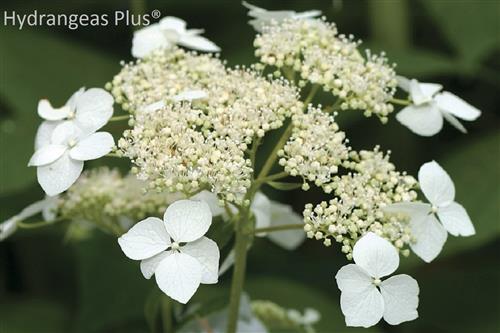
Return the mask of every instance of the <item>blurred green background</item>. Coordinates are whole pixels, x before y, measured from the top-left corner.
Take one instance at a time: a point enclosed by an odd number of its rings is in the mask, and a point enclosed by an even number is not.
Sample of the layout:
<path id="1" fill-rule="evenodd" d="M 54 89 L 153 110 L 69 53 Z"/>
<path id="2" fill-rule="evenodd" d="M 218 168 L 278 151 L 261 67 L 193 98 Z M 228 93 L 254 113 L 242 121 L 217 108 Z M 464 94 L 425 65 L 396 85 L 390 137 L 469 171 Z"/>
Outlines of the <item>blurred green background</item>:
<path id="1" fill-rule="evenodd" d="M 466 207 L 477 229 L 477 236 L 465 239 L 450 237 L 441 256 L 431 264 L 424 265 L 414 257 L 403 261 L 399 271 L 413 275 L 419 282 L 421 289 L 418 320 L 394 327 L 381 323 L 368 332 L 500 332 L 500 270 L 499 162 L 500 48 L 500 2 L 483 0 L 469 1 L 338 1 L 254 1 L 254 4 L 270 9 L 321 9 L 329 20 L 336 22 L 342 33 L 351 33 L 364 40 L 364 46 L 377 50 L 386 50 L 390 60 L 397 63 L 398 74 L 444 84 L 445 88 L 463 98 L 484 112 L 478 121 L 465 124 L 470 133 L 465 136 L 446 124 L 442 132 L 431 138 L 418 137 L 392 119 L 385 127 L 375 119 L 365 119 L 358 113 L 341 114 L 338 119 L 355 149 L 372 148 L 376 143 L 393 152 L 392 159 L 399 169 L 415 174 L 422 163 L 435 159 L 449 172 L 457 187 L 457 200 Z M 144 308 L 145 300 L 153 298 L 157 290 L 154 282 L 142 279 L 137 262 L 129 261 L 120 251 L 115 239 L 97 232 L 83 242 L 64 242 L 63 227 L 19 232 L 0 244 L 0 333 L 57 332 L 144 332 L 148 331 Z M 63 27 L 27 27 L 21 30 L 3 26 L 3 16 L 0 34 L 0 222 L 44 195 L 36 183 L 35 169 L 25 167 L 33 151 L 33 139 L 40 120 L 35 112 L 39 98 L 47 97 L 58 106 L 80 87 L 102 86 L 120 70 L 119 60 L 130 60 L 131 28 L 126 26 L 85 27 L 72 31 Z M 362 329 L 346 329 L 339 305 L 339 292 L 334 281 L 335 272 L 346 263 L 337 246 L 326 248 L 318 241 L 308 240 L 296 252 L 287 252 L 260 238 L 250 252 L 246 289 L 253 299 L 270 299 L 284 306 L 297 308 L 314 307 L 324 315 L 318 326 L 320 332 L 358 332 Z M 0 5 L 2 10 L 30 13 L 37 9 L 39 13 L 112 13 L 116 10 L 161 10 L 162 16 L 171 15 L 185 19 L 191 28 L 204 28 L 207 36 L 223 49 L 221 56 L 232 65 L 254 63 L 252 44 L 254 32 L 247 23 L 246 10 L 236 1 L 179 0 L 138 2 L 114 1 L 4 1 Z M 212 304 L 225 302 L 230 274 L 226 274 L 219 285 L 201 287 L 194 300 Z M 319 202 L 323 197 L 315 191 L 276 193 L 266 190 L 267 194 L 282 201 L 292 202 L 299 213 L 306 202 Z M 116 163 L 108 158 L 87 166 Z M 119 133 L 123 128 L 113 124 L 109 130 Z"/>

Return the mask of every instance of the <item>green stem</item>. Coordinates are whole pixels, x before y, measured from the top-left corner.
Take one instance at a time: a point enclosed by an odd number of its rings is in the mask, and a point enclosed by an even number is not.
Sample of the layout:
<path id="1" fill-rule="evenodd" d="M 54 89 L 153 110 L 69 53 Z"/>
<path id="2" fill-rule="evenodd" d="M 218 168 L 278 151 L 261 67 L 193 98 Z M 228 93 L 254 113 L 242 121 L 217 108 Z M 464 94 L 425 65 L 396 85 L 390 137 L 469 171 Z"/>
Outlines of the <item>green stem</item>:
<path id="1" fill-rule="evenodd" d="M 316 84 L 312 86 L 310 91 L 306 98 L 305 97 L 304 104 L 307 109 L 307 106 L 312 100 L 320 87 L 321 86 Z"/>
<path id="2" fill-rule="evenodd" d="M 57 220 L 49 221 L 42 221 L 31 223 L 27 223 L 20 221 L 17 222 L 17 226 L 22 229 L 34 229 L 52 225 L 57 223 L 63 221 L 63 219 L 55 219 Z"/>
<path id="3" fill-rule="evenodd" d="M 109 119 L 109 122 L 120 121 L 124 120 L 128 120 L 130 119 L 130 115 L 123 115 L 121 116 L 116 116 Z"/>
<path id="4" fill-rule="evenodd" d="M 241 295 L 243 288 L 245 277 L 247 254 L 247 249 L 251 239 L 251 233 L 248 229 L 252 230 L 253 228 L 250 223 L 248 207 L 241 213 L 245 214 L 236 226 L 236 236 L 234 249 L 235 253 L 235 257 L 233 273 L 231 285 L 228 319 L 227 333 L 236 333 L 239 314 L 240 302 Z"/>
<path id="5" fill-rule="evenodd" d="M 120 154 L 114 153 L 109 153 L 104 156 L 109 157 L 123 158 L 124 157 Z"/>
<path id="6" fill-rule="evenodd" d="M 392 99 L 388 101 L 391 102 L 391 103 L 405 106 L 411 105 L 411 101 L 407 100 L 401 99 L 392 98 Z"/>
<path id="7" fill-rule="evenodd" d="M 296 229 L 303 229 L 303 225 L 299 224 L 289 224 L 285 225 L 282 225 L 270 227 L 260 228 L 258 228 L 254 230 L 254 234 L 255 234 L 280 231 Z"/>
<path id="8" fill-rule="evenodd" d="M 268 182 L 273 181 L 284 178 L 288 176 L 288 173 L 287 173 L 283 171 L 263 178 L 258 178 L 256 181 L 256 183 L 261 184 Z"/>
<path id="9" fill-rule="evenodd" d="M 257 179 L 261 179 L 265 177 L 269 172 L 274 164 L 278 156 L 277 154 L 279 150 L 283 147 L 291 134 L 293 127 L 292 122 L 290 122 L 290 123 L 283 133 L 281 137 L 271 153 L 266 161 L 257 178 Z"/>
<path id="10" fill-rule="evenodd" d="M 163 296 L 161 300 L 161 315 L 163 328 L 163 332 L 165 333 L 169 333 L 173 332 L 172 311 L 172 305 L 173 300 L 166 296 Z"/>

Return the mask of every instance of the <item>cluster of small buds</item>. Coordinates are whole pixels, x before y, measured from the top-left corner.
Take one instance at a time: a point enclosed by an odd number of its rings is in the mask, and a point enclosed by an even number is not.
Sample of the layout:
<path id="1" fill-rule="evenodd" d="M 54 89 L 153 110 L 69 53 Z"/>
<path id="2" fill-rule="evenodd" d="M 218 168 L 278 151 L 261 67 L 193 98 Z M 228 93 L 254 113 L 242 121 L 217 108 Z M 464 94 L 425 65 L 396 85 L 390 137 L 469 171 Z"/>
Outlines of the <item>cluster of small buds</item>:
<path id="1" fill-rule="evenodd" d="M 389 162 L 389 155 L 384 155 L 377 146 L 373 151 L 350 152 L 351 161 L 347 161 L 342 165 L 354 171 L 342 176 L 335 176 L 331 183 L 324 186 L 325 192 L 332 193 L 336 196 L 328 202 L 324 201 L 317 205 L 307 204 L 303 213 L 305 224 L 304 229 L 308 237 L 320 240 L 327 246 L 331 245 L 332 239 L 342 244 L 342 251 L 351 260 L 353 247 L 358 238 L 371 231 L 389 240 L 399 249 L 403 255 L 408 255 L 409 251 L 405 247 L 412 241 L 412 237 L 407 220 L 383 211 L 384 207 L 392 203 L 414 201 L 418 195 L 415 191 L 418 182 L 412 177 L 394 170 L 394 165 Z"/>
<path id="2" fill-rule="evenodd" d="M 193 108 L 191 103 L 187 102 L 168 104 L 153 112 L 142 112 L 136 115 L 134 128 L 124 132 L 123 137 L 119 140 L 118 145 L 122 153 L 129 158 L 136 166 L 135 170 L 139 179 L 148 181 L 150 189 L 159 191 L 180 192 L 190 195 L 208 187 L 227 201 L 241 204 L 245 193 L 251 184 L 252 169 L 250 160 L 246 159 L 244 155 L 247 145 L 227 137 L 221 138 L 209 130 L 210 124 L 208 117 L 202 110 Z"/>
<path id="3" fill-rule="evenodd" d="M 145 183 L 139 180 L 132 174 L 123 177 L 118 170 L 103 167 L 84 172 L 75 184 L 64 194 L 59 197 L 56 212 L 57 216 L 68 220 L 83 221 L 115 231 L 125 227 L 121 224 L 126 221 L 136 221 L 151 215 L 161 215 L 169 204 L 180 198 L 180 194 L 145 192 Z"/>
<path id="4" fill-rule="evenodd" d="M 283 148 L 277 153 L 280 158 L 279 164 L 283 166 L 285 171 L 292 176 L 301 176 L 304 181 L 303 189 L 306 190 L 310 187 L 307 182 L 312 182 L 317 186 L 322 186 L 332 182 L 332 178 L 338 171 L 339 166 L 348 158 L 349 153 L 349 149 L 346 145 L 345 133 L 340 131 L 335 119 L 335 114 L 329 114 L 324 112 L 320 109 L 309 106 L 307 113 L 297 114 L 292 117 L 293 126 L 292 133 L 288 141 Z"/>
<path id="5" fill-rule="evenodd" d="M 265 300 L 256 300 L 251 302 L 252 313 L 272 331 L 298 331 L 302 333 L 304 326 L 309 327 L 318 320 L 313 320 L 306 322 L 302 321 L 302 316 L 299 311 L 292 309 L 287 309 L 273 302 Z M 311 309 L 308 311 L 315 311 L 316 314 L 317 311 Z"/>
<path id="6" fill-rule="evenodd" d="M 121 72 L 114 77 L 112 82 L 107 85 L 115 99 L 125 110 L 135 113 L 151 104 L 168 99 L 186 90 L 203 90 L 212 85 L 215 79 L 225 75 L 226 70 L 223 62 L 211 54 L 199 54 L 195 52 L 191 52 L 175 47 L 156 50 L 146 57 L 135 62 L 124 64 Z"/>
<path id="7" fill-rule="evenodd" d="M 270 23 L 254 41 L 255 53 L 262 63 L 280 68 L 292 69 L 300 74 L 302 80 L 321 85 L 325 91 L 328 91 L 342 100 L 340 106 L 343 110 L 350 109 L 363 110 L 366 116 L 377 115 L 383 123 L 388 121 L 387 115 L 393 111 L 393 106 L 389 102 L 396 90 L 397 85 L 396 74 L 392 66 L 388 64 L 385 54 L 376 55 L 366 51 L 366 57 L 362 56 L 358 49 L 360 42 L 354 40 L 353 36 L 346 36 L 338 33 L 336 26 L 321 19 L 300 20 L 294 19 Z"/>

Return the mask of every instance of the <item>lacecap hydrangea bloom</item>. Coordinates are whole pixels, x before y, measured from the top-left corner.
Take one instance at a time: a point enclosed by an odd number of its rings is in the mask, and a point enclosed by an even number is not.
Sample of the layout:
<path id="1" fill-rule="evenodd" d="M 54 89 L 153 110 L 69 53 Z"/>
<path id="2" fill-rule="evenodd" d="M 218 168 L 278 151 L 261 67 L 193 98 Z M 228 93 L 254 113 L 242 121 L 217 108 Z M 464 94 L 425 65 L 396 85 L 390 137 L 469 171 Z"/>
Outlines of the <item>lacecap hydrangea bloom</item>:
<path id="1" fill-rule="evenodd" d="M 313 308 L 302 313 L 265 300 L 251 302 L 243 296 L 247 252 L 258 244 L 253 238 L 263 236 L 288 251 L 298 250 L 307 237 L 342 251 L 350 263 L 340 269 L 335 278 L 341 293 L 340 308 L 348 326 L 370 327 L 383 319 L 393 325 L 418 318 L 418 282 L 404 274 L 384 279 L 398 268 L 400 259 L 414 253 L 429 263 L 439 254 L 448 235 L 471 236 L 476 232 L 464 207 L 455 202 L 455 189 L 450 176 L 434 161 L 421 166 L 417 180 L 390 162 L 390 153 L 375 144 L 373 150 L 351 148 L 357 139 L 349 137 L 336 115 L 356 109 L 368 117 L 375 115 L 385 124 L 396 110 L 396 119 L 419 135 L 430 136 L 440 131 L 444 118 L 463 132 L 464 128 L 455 117 L 470 121 L 478 117 L 481 112 L 436 84 L 423 83 L 397 76 L 394 65 L 385 56 L 360 49 L 360 40 L 339 32 L 335 24 L 319 17 L 320 11 L 270 11 L 244 2 L 257 34 L 254 41 L 257 64 L 229 67 L 217 52 L 221 49 L 202 35 L 202 30 L 188 28 L 184 20 L 170 16 L 134 32 L 132 54 L 137 60 L 122 63 L 121 71 L 104 86 L 109 92 L 99 88 L 79 89 L 62 107 L 53 107 L 47 99 L 40 100 L 37 113 L 44 119 L 37 133 L 30 165 L 37 167 L 38 180 L 48 197 L 31 205 L 0 225 L 0 240 L 4 240 L 16 230 L 70 222 L 67 234 L 77 241 L 84 230 L 101 230 L 118 238 L 117 244 L 128 258 L 140 261 L 140 270 L 146 279 L 154 278 L 168 307 L 176 300 L 175 311 L 162 309 L 163 319 L 189 312 L 191 317 L 164 321 L 164 331 L 173 331 L 168 323 L 187 324 L 174 328 L 180 332 L 202 330 L 215 332 L 272 331 L 276 329 L 310 333 L 320 316 Z M 210 314 L 187 305 L 201 284 L 216 284 L 225 271 L 232 267 L 229 305 L 224 310 Z M 321 202 L 307 200 L 301 216 L 289 205 L 271 199 L 267 186 L 280 190 L 299 189 L 317 191 L 327 199 Z M 130 167 L 124 174 L 115 169 L 100 168 L 83 171 L 85 161 L 106 156 L 129 159 Z M 110 133 L 100 130 L 111 121 L 120 121 L 117 147 Z M 408 99 L 395 99 L 398 87 L 409 94 Z M 112 118 L 114 102 L 124 111 Z M 315 100 L 317 92 L 323 90 L 323 106 Z M 42 212 L 43 222 L 27 222 Z M 419 189 L 429 203 L 419 201 Z"/>

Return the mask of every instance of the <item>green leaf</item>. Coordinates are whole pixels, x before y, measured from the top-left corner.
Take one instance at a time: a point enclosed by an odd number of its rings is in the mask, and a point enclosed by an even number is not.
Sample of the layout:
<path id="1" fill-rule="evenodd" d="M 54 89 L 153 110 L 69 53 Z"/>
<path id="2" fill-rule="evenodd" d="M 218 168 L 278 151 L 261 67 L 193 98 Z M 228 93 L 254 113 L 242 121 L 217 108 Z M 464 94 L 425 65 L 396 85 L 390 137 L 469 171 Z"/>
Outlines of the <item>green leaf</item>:
<path id="1" fill-rule="evenodd" d="M 268 184 L 268 185 L 278 190 L 286 191 L 293 190 L 301 188 L 302 184 L 303 183 L 295 183 L 279 182 L 271 181 L 266 183 Z"/>
<path id="2" fill-rule="evenodd" d="M 79 308 L 75 324 L 76 332 L 99 332 L 129 323 L 139 322 L 143 323 L 142 332 L 147 328 L 144 322 L 144 305 L 152 288 L 157 288 L 154 280 L 145 280 L 139 269 L 139 262 L 128 259 L 121 251 L 115 238 L 96 232 L 93 237 L 85 241 L 75 244 L 79 270 Z"/>
<path id="3" fill-rule="evenodd" d="M 460 58 L 471 65 L 482 60 L 486 56 L 495 48 L 500 45 L 499 21 L 500 9 L 500 2 L 496 1 L 447 1 L 425 0 L 424 4 L 436 22 L 456 49 Z"/>
<path id="4" fill-rule="evenodd" d="M 67 309 L 63 305 L 46 300 L 29 299 L 25 300 L 17 299 L 2 299 L 0 306 L 0 331 L 6 333 L 39 333 L 48 332 L 53 333 L 64 332 L 68 332 L 69 317 Z"/>
<path id="5" fill-rule="evenodd" d="M 118 61 L 105 54 L 98 52 L 76 42 L 64 39 L 53 34 L 48 34 L 37 31 L 10 29 L 4 27 L 0 32 L 0 59 L 2 59 L 2 77 L 0 81 L 0 97 L 2 108 L 2 115 L 0 119 L 0 149 L 2 156 L 0 163 L 0 194 L 21 189 L 34 182 L 36 173 L 35 168 L 28 168 L 27 163 L 33 151 L 33 143 L 37 127 L 41 120 L 38 116 L 36 109 L 38 100 L 45 97 L 50 99 L 55 106 L 60 106 L 70 97 L 72 93 L 81 87 L 103 86 L 119 69 Z"/>

